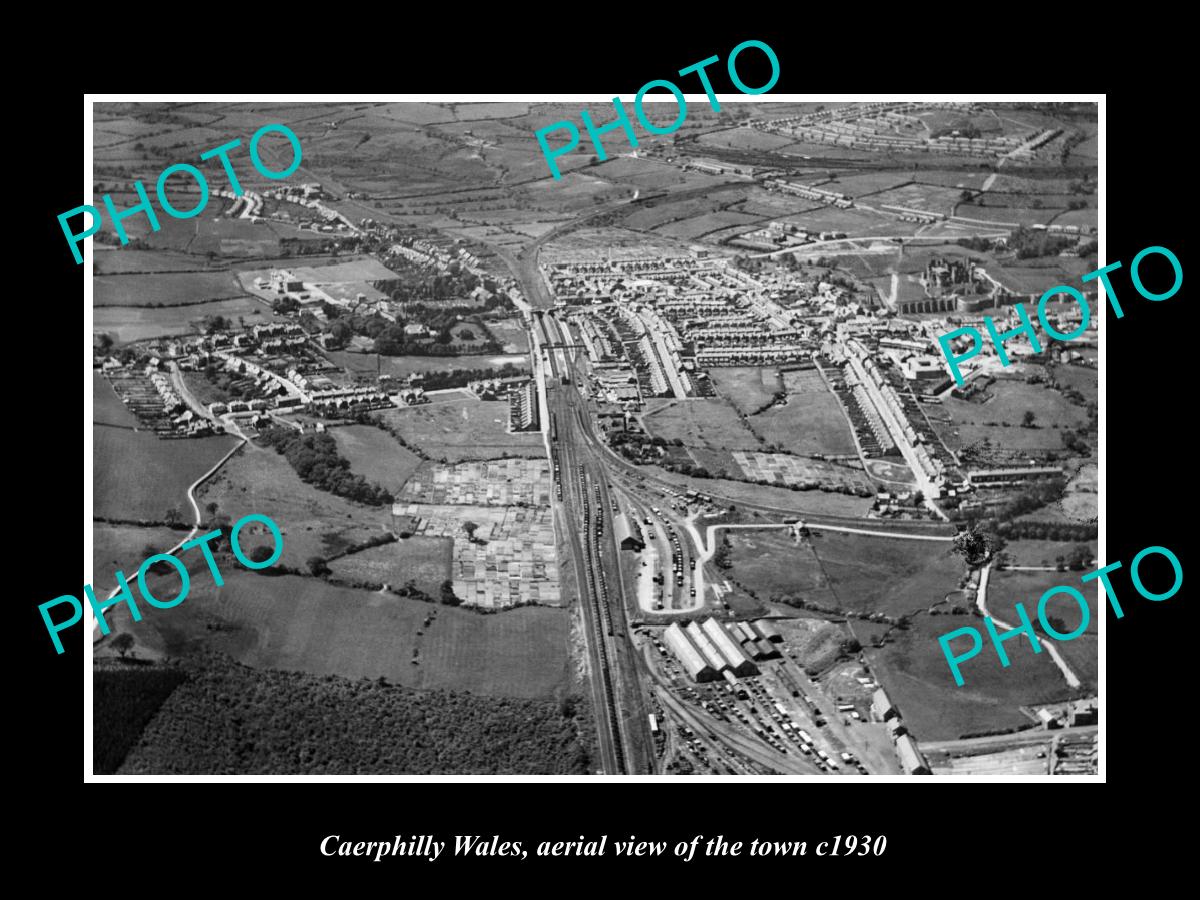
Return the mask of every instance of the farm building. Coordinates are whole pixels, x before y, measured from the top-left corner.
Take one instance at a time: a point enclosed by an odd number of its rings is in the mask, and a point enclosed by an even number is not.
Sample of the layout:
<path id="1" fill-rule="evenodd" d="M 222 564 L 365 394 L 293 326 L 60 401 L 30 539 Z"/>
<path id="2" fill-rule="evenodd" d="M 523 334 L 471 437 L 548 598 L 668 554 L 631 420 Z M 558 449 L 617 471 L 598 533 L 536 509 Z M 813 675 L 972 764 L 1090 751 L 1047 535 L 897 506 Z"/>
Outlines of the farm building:
<path id="1" fill-rule="evenodd" d="M 911 736 L 904 734 L 896 738 L 896 751 L 905 774 L 912 775 L 930 775 L 931 771 L 925 759 L 919 750 L 916 743 Z"/>
<path id="2" fill-rule="evenodd" d="M 687 672 L 697 682 L 715 681 L 719 676 L 718 670 L 712 666 L 696 648 L 688 638 L 678 623 L 672 623 L 664 632 L 664 641 Z"/>
<path id="3" fill-rule="evenodd" d="M 747 657 L 736 641 L 731 637 L 722 624 L 713 618 L 709 618 L 703 623 L 702 628 L 715 646 L 728 663 L 730 669 L 738 676 L 754 675 L 758 672 L 757 667 Z"/>
<path id="4" fill-rule="evenodd" d="M 693 621 L 687 625 L 686 632 L 703 656 L 714 669 L 719 672 L 729 667 L 729 663 L 716 648 L 710 639 L 697 622 Z"/>
<path id="5" fill-rule="evenodd" d="M 899 714 L 883 688 L 879 688 L 875 692 L 872 699 L 872 710 L 879 721 L 884 721 Z"/>
<path id="6" fill-rule="evenodd" d="M 640 529 L 631 522 L 626 514 L 621 513 L 614 516 L 614 527 L 617 543 L 620 549 L 624 550 L 641 551 L 644 547 L 644 542 Z"/>

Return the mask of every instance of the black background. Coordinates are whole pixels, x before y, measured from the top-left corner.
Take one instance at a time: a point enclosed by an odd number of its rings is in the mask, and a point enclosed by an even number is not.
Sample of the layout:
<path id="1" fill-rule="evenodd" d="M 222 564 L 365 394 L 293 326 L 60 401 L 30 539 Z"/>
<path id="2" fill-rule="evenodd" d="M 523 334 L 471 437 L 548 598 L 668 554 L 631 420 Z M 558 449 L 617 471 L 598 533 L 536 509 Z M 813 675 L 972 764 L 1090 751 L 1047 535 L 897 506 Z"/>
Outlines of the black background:
<path id="1" fill-rule="evenodd" d="M 31 795 L 20 815 L 32 843 L 50 851 L 70 841 L 102 878 L 126 865 L 146 874 L 174 869 L 188 884 L 279 885 L 326 875 L 349 886 L 369 879 L 394 890 L 418 889 L 411 877 L 427 872 L 449 887 L 468 877 L 504 891 L 544 882 L 567 891 L 607 888 L 606 874 L 631 868 L 651 879 L 697 873 L 710 891 L 720 870 L 736 872 L 747 893 L 805 892 L 826 883 L 854 890 L 970 889 L 981 884 L 1018 882 L 1049 865 L 1065 889 L 1079 871 L 1106 866 L 1105 854 L 1154 847 L 1164 856 L 1179 830 L 1159 823 L 1162 783 L 1186 783 L 1194 765 L 1190 746 L 1178 736 L 1190 713 L 1188 584 L 1170 600 L 1152 604 L 1133 593 L 1127 563 L 1143 546 L 1167 545 L 1190 571 L 1185 515 L 1191 512 L 1193 382 L 1184 366 L 1192 354 L 1185 288 L 1161 304 L 1140 299 L 1128 282 L 1128 261 L 1146 245 L 1169 246 L 1188 269 L 1183 228 L 1196 181 L 1184 130 L 1189 113 L 1171 72 L 1170 23 L 1159 20 L 1152 35 L 1111 27 L 1102 37 L 1073 22 L 1000 28 L 1006 9 L 995 6 L 985 26 L 925 11 L 920 26 L 903 28 L 862 8 L 838 15 L 833 47 L 802 9 L 787 27 L 729 13 L 700 36 L 619 19 L 616 36 L 544 12 L 529 18 L 544 35 L 469 37 L 448 26 L 425 33 L 393 10 L 378 39 L 396 30 L 395 47 L 356 47 L 351 39 L 325 49 L 320 27 L 304 25 L 319 77 L 307 77 L 303 57 L 289 50 L 267 65 L 289 26 L 210 36 L 225 47 L 200 72 L 169 59 L 145 67 L 126 61 L 94 74 L 85 87 L 99 92 L 456 92 L 603 93 L 629 101 L 641 85 L 717 53 L 723 62 L 709 70 L 718 93 L 733 92 L 723 70 L 728 50 L 748 37 L 766 41 L 778 53 L 782 75 L 772 93 L 855 91 L 870 99 L 885 92 L 1018 93 L 1107 92 L 1107 260 L 1126 263 L 1113 279 L 1127 315 L 1106 318 L 1107 560 L 1126 563 L 1113 579 L 1127 615 L 1107 618 L 1106 796 L 1065 784 L 943 785 L 917 793 L 913 784 L 738 783 L 420 784 L 244 784 L 211 792 L 175 783 L 148 789 L 82 783 L 82 661 L 77 630 L 67 633 L 69 651 L 57 657 L 35 607 L 51 597 L 79 592 L 80 543 L 90 523 L 80 512 L 80 398 L 79 323 L 83 267 L 75 265 L 55 215 L 80 203 L 82 88 L 63 84 L 27 98 L 30 135 L 9 175 L 28 196 L 10 206 L 10 270 L 38 276 L 8 281 L 10 516 L 20 527 L 8 540 L 12 626 L 24 641 L 8 682 L 20 718 L 7 730 L 10 779 Z M 695 835 L 818 841 L 839 834 L 888 834 L 883 858 L 760 860 L 489 860 L 323 859 L 316 847 L 328 833 L 365 841 L 422 833 L 492 835 L 525 843 L 608 835 L 675 842 Z M 767 80 L 754 49 L 738 58 L 747 85 Z M 624 881 L 620 889 L 672 890 L 667 881 Z M 242 40 L 257 47 L 247 62 L 239 61 Z M 693 76 L 678 80 L 687 93 L 699 90 Z"/>

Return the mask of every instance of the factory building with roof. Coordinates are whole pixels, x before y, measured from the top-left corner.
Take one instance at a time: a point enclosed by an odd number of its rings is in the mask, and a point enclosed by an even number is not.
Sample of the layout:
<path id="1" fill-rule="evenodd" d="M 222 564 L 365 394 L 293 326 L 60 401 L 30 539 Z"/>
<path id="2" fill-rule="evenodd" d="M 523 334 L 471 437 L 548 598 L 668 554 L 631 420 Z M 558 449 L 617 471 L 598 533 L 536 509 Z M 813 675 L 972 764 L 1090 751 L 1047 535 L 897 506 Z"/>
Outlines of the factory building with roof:
<path id="1" fill-rule="evenodd" d="M 760 619 L 755 621 L 754 625 L 758 632 L 767 640 L 772 643 L 779 643 L 783 641 L 783 637 L 775 625 L 768 620 Z"/>
<path id="2" fill-rule="evenodd" d="M 713 667 L 695 647 L 678 623 L 672 623 L 663 633 L 665 643 L 694 681 L 703 682 L 715 680 L 720 677 L 719 669 Z"/>
<path id="3" fill-rule="evenodd" d="M 708 635 L 713 644 L 724 658 L 732 671 L 738 676 L 754 675 L 758 673 L 758 669 L 746 655 L 738 644 L 730 635 L 721 623 L 710 617 L 701 626 L 704 633 Z"/>
<path id="4" fill-rule="evenodd" d="M 885 721 L 890 718 L 898 715 L 898 712 L 883 688 L 878 688 L 875 692 L 872 699 L 872 710 L 879 721 Z"/>
<path id="5" fill-rule="evenodd" d="M 747 642 L 756 640 L 758 636 L 754 629 L 745 621 L 734 623 L 733 627 L 737 634 L 739 641 L 744 644 Z"/>
<path id="6" fill-rule="evenodd" d="M 728 667 L 729 663 L 716 648 L 710 639 L 697 622 L 693 621 L 687 625 L 686 632 L 700 652 L 713 668 L 720 671 Z"/>
<path id="7" fill-rule="evenodd" d="M 909 735 L 905 734 L 896 738 L 896 751 L 905 774 L 912 775 L 930 775 L 931 771 L 926 760 L 920 752 L 915 741 Z"/>
<path id="8" fill-rule="evenodd" d="M 632 550 L 639 553 L 644 547 L 644 542 L 640 528 L 632 524 L 628 516 L 624 513 L 619 513 L 614 518 L 614 530 L 618 547 L 623 550 Z"/>

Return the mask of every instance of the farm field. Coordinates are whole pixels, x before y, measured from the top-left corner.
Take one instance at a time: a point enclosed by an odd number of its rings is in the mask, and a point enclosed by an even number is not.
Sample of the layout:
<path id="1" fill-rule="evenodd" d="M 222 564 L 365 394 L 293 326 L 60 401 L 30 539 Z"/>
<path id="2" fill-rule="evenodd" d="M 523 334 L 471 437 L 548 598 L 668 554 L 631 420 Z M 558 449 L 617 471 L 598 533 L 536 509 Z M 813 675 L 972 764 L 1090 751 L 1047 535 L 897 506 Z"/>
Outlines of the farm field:
<path id="1" fill-rule="evenodd" d="M 719 395 L 727 400 L 742 414 L 749 415 L 761 409 L 772 402 L 775 393 L 783 390 L 783 381 L 776 367 L 715 367 L 709 371 L 709 376 Z"/>
<path id="2" fill-rule="evenodd" d="M 667 471 L 657 466 L 644 466 L 644 470 L 658 479 L 703 493 L 718 495 L 735 503 L 752 503 L 802 513 L 858 517 L 864 516 L 874 501 L 844 494 L 816 490 L 794 491 L 786 488 L 762 485 L 719 478 L 696 478 Z"/>
<path id="3" fill-rule="evenodd" d="M 789 137 L 767 133 L 744 127 L 739 127 L 702 134 L 695 143 L 701 147 L 705 145 L 743 150 L 776 150 L 788 145 L 791 141 Z"/>
<path id="4" fill-rule="evenodd" d="M 852 433 L 836 397 L 827 389 L 819 374 L 815 372 L 787 373 L 784 380 L 788 394 L 785 405 L 774 406 L 749 418 L 749 428 L 767 444 L 776 446 L 787 452 L 802 455 L 855 455 L 856 451 Z"/>
<path id="5" fill-rule="evenodd" d="M 109 617 L 115 630 L 127 630 L 148 655 L 182 656 L 206 649 L 222 651 L 247 665 L 357 678 L 384 678 L 412 688 L 445 688 L 483 694 L 522 697 L 552 696 L 570 682 L 567 637 L 569 614 L 565 609 L 527 607 L 490 615 L 400 597 L 333 586 L 319 579 L 288 575 L 263 575 L 235 569 L 228 570 L 223 588 L 197 578 L 186 601 L 170 610 L 150 610 L 139 623 L 130 624 L 125 606 Z M 171 588 L 164 583 L 162 593 L 168 596 Z"/>
<path id="6" fill-rule="evenodd" d="M 470 399 L 434 403 L 382 412 L 383 418 L 400 432 L 405 441 L 421 449 L 435 459 L 444 459 L 449 462 L 471 459 L 498 458 L 504 456 L 544 457 L 545 449 L 540 433 L 508 434 L 507 429 L 509 406 L 506 401 L 481 401 Z"/>
<path id="7" fill-rule="evenodd" d="M 734 549 L 731 555 L 735 566 L 730 570 L 737 580 L 767 600 L 778 595 L 793 595 L 821 606 L 863 613 L 877 612 L 891 616 L 907 615 L 942 601 L 949 592 L 956 590 L 963 571 L 961 560 L 953 551 L 951 543 L 917 541 L 820 531 L 820 526 L 812 525 L 810 539 L 798 545 L 786 529 L 725 530 Z"/>
<path id="8" fill-rule="evenodd" d="M 174 307 L 195 304 L 207 301 L 235 298 L 245 294 L 230 272 L 189 272 L 156 274 L 112 275 L 94 279 L 93 303 L 96 307 L 117 306 L 147 307 L 156 306 Z"/>
<path id="9" fill-rule="evenodd" d="M 157 251 L 136 250 L 129 247 L 117 248 L 106 245 L 93 245 L 94 253 L 94 274 L 106 276 L 128 273 L 154 273 L 187 272 L 206 268 L 206 261 L 200 258 Z"/>
<path id="10" fill-rule="evenodd" d="M 734 226 L 753 225 L 760 221 L 761 217 L 731 210 L 723 210 L 667 224 L 656 229 L 657 233 L 685 240 L 694 240 L 704 235 Z"/>
<path id="11" fill-rule="evenodd" d="M 203 317 L 219 315 L 236 320 L 243 318 L 247 327 L 279 320 L 276 316 L 261 303 L 246 296 L 233 299 L 202 303 L 174 308 L 97 306 L 94 313 L 94 331 L 110 333 L 118 343 L 128 343 L 158 337 L 190 334 L 196 332 Z"/>
<path id="12" fill-rule="evenodd" d="M 320 490 L 302 481 L 285 458 L 273 450 L 248 445 L 232 457 L 197 493 L 202 509 L 208 502 L 217 502 L 221 510 L 235 519 L 251 513 L 265 514 L 277 523 L 285 540 L 280 564 L 303 569 L 311 556 L 326 557 L 377 535 L 391 525 L 391 506 L 370 507 L 355 503 Z"/>
<path id="13" fill-rule="evenodd" d="M 421 458 L 407 448 L 402 446 L 387 431 L 368 425 L 350 425 L 330 428 L 329 432 L 337 443 L 340 454 L 349 460 L 351 473 L 362 475 L 369 481 L 380 485 L 395 494 L 421 463 Z"/>
<path id="14" fill-rule="evenodd" d="M 406 378 L 414 373 L 497 368 L 509 363 L 528 372 L 529 362 L 526 355 L 507 354 L 487 356 L 472 355 L 436 357 L 432 356 L 378 357 L 380 372 L 398 378 Z M 335 364 L 353 372 L 375 374 L 378 358 L 373 353 L 357 353 L 346 351 L 329 351 L 325 355 Z"/>
<path id="15" fill-rule="evenodd" d="M 113 519 L 162 521 L 168 508 L 177 507 L 188 522 L 193 515 L 186 493 L 188 486 L 204 473 L 238 442 L 237 438 L 227 435 L 188 439 L 159 440 L 152 432 L 140 432 L 101 425 L 93 426 L 93 515 Z"/>
<path id="16" fill-rule="evenodd" d="M 442 582 L 451 577 L 452 539 L 447 537 L 429 537 L 417 535 L 348 555 L 330 562 L 329 567 L 338 578 L 383 584 L 395 589 L 402 587 L 411 580 L 416 588 L 437 599 Z"/>
<path id="17" fill-rule="evenodd" d="M 1007 648 L 1013 664 L 1003 669 L 995 653 L 986 650 L 962 665 L 963 686 L 957 687 L 937 637 L 959 627 L 978 624 L 971 616 L 915 616 L 909 629 L 892 631 L 893 642 L 877 649 L 864 643 L 864 651 L 874 673 L 900 711 L 905 723 L 917 741 L 949 740 L 984 731 L 1027 726 L 1030 720 L 1018 710 L 1020 706 L 1066 699 L 1070 692 L 1061 674 L 1046 653 L 1033 655 L 1026 641 Z"/>
<path id="18" fill-rule="evenodd" d="M 188 531 L 171 529 L 164 526 L 142 527 L 97 522 L 93 524 L 93 551 L 90 582 L 98 598 L 118 586 L 114 573 L 121 570 L 128 579 L 133 579 L 138 568 L 148 556 L 164 552 L 187 537 Z"/>
<path id="19" fill-rule="evenodd" d="M 988 438 L 996 446 L 1019 450 L 1059 450 L 1063 448 L 1061 428 L 1079 428 L 1087 422 L 1086 410 L 1070 403 L 1057 391 L 1043 385 L 1031 385 L 1018 380 L 1000 379 L 990 387 L 993 398 L 982 403 L 946 398 L 943 407 L 952 420 L 960 441 L 965 447 Z M 1035 414 L 1034 428 L 1025 428 L 1020 426 L 1025 410 Z"/>
<path id="20" fill-rule="evenodd" d="M 1074 640 L 1054 642 L 1057 649 L 1088 691 L 1095 692 L 1098 686 L 1099 651 L 1098 644 L 1098 620 L 1094 585 L 1081 587 L 1079 580 L 1080 572 L 1033 572 L 993 571 L 990 578 L 987 605 L 991 616 L 1011 625 L 1019 625 L 1019 618 L 1015 611 L 1015 604 L 1020 601 L 1038 633 L 1039 641 L 1054 641 L 1043 632 L 1037 614 L 1038 602 L 1045 591 L 1060 585 L 1075 587 L 1087 600 L 1091 618 L 1085 632 Z M 1069 594 L 1059 594 L 1047 602 L 1046 616 L 1058 619 L 1061 624 L 1055 626 L 1063 633 L 1069 633 L 1079 627 L 1082 613 L 1077 603 Z M 1018 649 L 1020 658 L 1010 652 L 1015 667 L 1033 655 L 1026 640 Z M 968 663 L 964 665 L 964 678 L 970 678 L 965 669 Z M 1060 683 L 1065 687 L 1065 683 L 1060 674 Z M 1048 656 L 1043 649 L 1041 656 Z"/>
<path id="21" fill-rule="evenodd" d="M 140 426 L 137 418 L 124 404 L 107 379 L 97 372 L 92 373 L 93 423 L 98 425 L 102 424 L 132 429 Z"/>
<path id="22" fill-rule="evenodd" d="M 1057 557 L 1068 555 L 1075 547 L 1083 545 L 1089 547 L 1094 559 L 1096 552 L 1096 541 L 1058 541 L 1027 539 L 1005 541 L 1004 552 L 1010 559 L 1013 565 L 1026 566 L 1055 566 Z M 1075 576 L 1060 572 L 1060 577 L 1069 579 Z"/>
<path id="23" fill-rule="evenodd" d="M 682 401 L 653 401 L 647 404 L 642 419 L 647 430 L 654 436 L 663 438 L 669 442 L 681 438 L 685 447 L 715 450 L 730 449 L 760 449 L 760 442 L 738 417 L 733 407 L 722 399 L 695 399 Z"/>

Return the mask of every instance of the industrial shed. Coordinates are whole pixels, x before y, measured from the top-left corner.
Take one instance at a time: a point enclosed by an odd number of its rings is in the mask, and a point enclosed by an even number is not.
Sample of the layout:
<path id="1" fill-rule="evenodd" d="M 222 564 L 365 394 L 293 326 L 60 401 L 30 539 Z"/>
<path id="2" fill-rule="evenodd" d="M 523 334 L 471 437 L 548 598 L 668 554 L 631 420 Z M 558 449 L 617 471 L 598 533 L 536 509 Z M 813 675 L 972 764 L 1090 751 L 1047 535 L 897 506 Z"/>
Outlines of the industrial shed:
<path id="1" fill-rule="evenodd" d="M 896 738 L 896 749 L 902 768 L 907 775 L 930 775 L 931 771 L 925 759 L 919 750 L 915 741 L 909 735 L 905 734 Z"/>
<path id="2" fill-rule="evenodd" d="M 629 550 L 640 552 L 644 547 L 644 542 L 640 528 L 632 523 L 626 514 L 621 513 L 614 516 L 614 528 L 618 547 L 623 550 Z"/>
<path id="3" fill-rule="evenodd" d="M 716 648 L 711 640 L 696 622 L 692 621 L 688 625 L 686 629 L 687 636 L 691 638 L 695 645 L 711 666 L 719 672 L 729 666 L 728 662 Z"/>
<path id="4" fill-rule="evenodd" d="M 745 654 L 742 649 L 726 630 L 722 624 L 713 618 L 709 618 L 703 623 L 702 628 L 717 649 L 727 662 L 731 670 L 738 676 L 745 676 L 758 674 L 758 669 Z"/>
<path id="5" fill-rule="evenodd" d="M 735 624 L 735 628 L 740 642 L 744 644 L 749 641 L 757 640 L 758 636 L 754 629 L 748 623 L 743 621 Z"/>
<path id="6" fill-rule="evenodd" d="M 689 675 L 697 682 L 704 682 L 719 679 L 719 671 L 713 667 L 695 647 L 677 623 L 672 623 L 664 632 L 664 641 Z"/>
<path id="7" fill-rule="evenodd" d="M 762 636 L 771 643 L 782 643 L 783 637 L 775 625 L 768 620 L 760 619 L 754 623 L 755 627 Z"/>
<path id="8" fill-rule="evenodd" d="M 878 688 L 873 695 L 872 704 L 872 710 L 879 721 L 885 721 L 890 718 L 899 714 L 883 688 Z"/>

